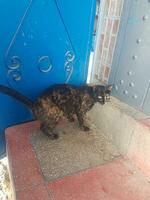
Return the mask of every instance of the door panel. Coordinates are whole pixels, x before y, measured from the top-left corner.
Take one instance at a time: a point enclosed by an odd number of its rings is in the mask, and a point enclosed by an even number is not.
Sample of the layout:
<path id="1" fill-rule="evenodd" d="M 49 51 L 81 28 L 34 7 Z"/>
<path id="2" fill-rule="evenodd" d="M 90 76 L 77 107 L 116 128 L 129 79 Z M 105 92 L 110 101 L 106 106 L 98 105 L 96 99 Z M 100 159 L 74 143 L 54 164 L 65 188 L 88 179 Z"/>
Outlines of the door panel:
<path id="1" fill-rule="evenodd" d="M 87 0 L 82 2 L 79 0 L 74 1 L 64 0 L 29 0 L 21 1 L 17 0 L 13 1 L 7 0 L 2 0 L 0 3 L 0 27 L 4 27 L 0 31 L 0 84 L 4 84 L 14 88 L 30 98 L 34 99 L 53 83 L 66 83 L 83 84 L 86 80 L 89 58 L 92 40 L 92 36 L 95 12 L 95 0 Z M 0 117 L 0 134 L 3 138 L 4 129 L 9 126 L 32 119 L 32 117 L 29 110 L 27 109 L 19 102 L 10 97 L 0 94 L 0 108 L 1 112 Z M 1 143 L 4 141 L 0 138 Z"/>
<path id="2" fill-rule="evenodd" d="M 150 58 L 149 53 L 150 41 L 149 37 L 150 33 L 150 21 L 148 17 L 150 14 L 149 4 L 148 1 L 142 2 L 144 1 L 131 1 L 129 11 L 130 9 L 129 15 L 127 20 L 127 24 L 124 24 L 125 36 L 122 38 L 123 42 L 119 41 L 122 45 L 120 53 L 117 48 L 114 54 L 119 55 L 117 61 L 113 64 L 117 66 L 116 72 L 114 78 L 115 87 L 114 94 L 116 96 L 123 101 L 127 102 L 128 104 L 141 110 L 143 110 L 143 105 L 145 111 L 145 106 L 149 106 L 146 103 L 146 95 L 148 92 L 150 78 L 150 72 L 149 68 Z"/>

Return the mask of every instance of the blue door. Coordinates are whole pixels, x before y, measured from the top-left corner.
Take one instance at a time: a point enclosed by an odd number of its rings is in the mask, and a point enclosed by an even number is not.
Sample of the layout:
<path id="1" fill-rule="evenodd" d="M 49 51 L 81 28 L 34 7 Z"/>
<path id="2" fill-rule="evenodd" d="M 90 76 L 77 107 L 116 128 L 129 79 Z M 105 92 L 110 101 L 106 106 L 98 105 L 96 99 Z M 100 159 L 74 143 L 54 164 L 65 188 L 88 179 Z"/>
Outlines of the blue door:
<path id="1" fill-rule="evenodd" d="M 41 92 L 52 84 L 57 83 L 68 83 L 81 84 L 86 82 L 87 72 L 92 39 L 93 28 L 95 12 L 95 0 L 89 0 L 83 1 L 77 0 L 73 1 L 69 0 L 26 0 L 22 1 L 18 0 L 1 0 L 0 5 L 0 83 L 14 88 L 30 98 L 35 99 Z M 10 97 L 0 94 L 0 151 L 2 154 L 5 150 L 4 145 L 4 129 L 9 126 L 33 119 L 29 111 L 19 102 Z"/>

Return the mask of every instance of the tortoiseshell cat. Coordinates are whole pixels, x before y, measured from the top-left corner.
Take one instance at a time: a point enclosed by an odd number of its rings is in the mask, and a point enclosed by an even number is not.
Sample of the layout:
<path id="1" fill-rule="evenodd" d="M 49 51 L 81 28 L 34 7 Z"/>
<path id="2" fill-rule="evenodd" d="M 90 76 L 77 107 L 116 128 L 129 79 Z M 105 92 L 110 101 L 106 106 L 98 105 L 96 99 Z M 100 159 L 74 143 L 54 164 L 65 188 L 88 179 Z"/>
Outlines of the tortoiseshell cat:
<path id="1" fill-rule="evenodd" d="M 15 98 L 23 103 L 32 111 L 34 118 L 41 122 L 41 129 L 44 133 L 49 135 L 53 139 L 58 139 L 58 134 L 55 129 L 56 125 L 57 125 L 59 120 L 64 116 L 66 116 L 70 122 L 74 122 L 74 115 L 76 115 L 79 122 L 79 127 L 85 131 L 89 131 L 89 127 L 86 126 L 84 120 L 86 112 L 90 110 L 96 102 L 103 104 L 109 99 L 112 88 L 112 85 L 104 86 L 99 85 L 91 86 L 85 85 L 87 86 L 77 86 L 64 84 L 52 85 L 46 92 L 45 92 L 34 102 L 29 99 L 13 89 L 7 87 L 0 84 L 0 92 L 6 94 Z"/>

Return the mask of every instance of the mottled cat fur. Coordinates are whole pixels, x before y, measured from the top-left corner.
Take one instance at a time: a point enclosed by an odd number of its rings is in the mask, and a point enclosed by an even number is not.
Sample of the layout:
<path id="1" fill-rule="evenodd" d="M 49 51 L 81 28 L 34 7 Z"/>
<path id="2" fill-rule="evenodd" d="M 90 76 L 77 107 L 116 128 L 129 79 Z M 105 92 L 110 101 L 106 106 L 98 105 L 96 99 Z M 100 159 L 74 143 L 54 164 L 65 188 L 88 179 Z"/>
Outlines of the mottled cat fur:
<path id="1" fill-rule="evenodd" d="M 85 120 L 84 120 L 86 112 L 90 110 L 96 102 L 103 104 L 109 99 L 110 93 L 112 89 L 112 85 L 106 86 L 97 85 L 93 86 L 78 86 L 63 84 L 53 85 L 45 92 L 34 102 L 29 99 L 13 89 L 0 85 L 0 92 L 14 97 L 26 105 L 31 110 L 33 114 L 35 119 L 39 120 L 41 123 L 41 129 L 44 133 L 48 135 L 53 139 L 58 138 L 58 134 L 55 129 L 56 126 L 61 118 L 64 116 L 71 122 L 75 121 L 74 120 L 74 115 L 76 115 L 79 123 L 80 128 L 85 131 L 89 131 L 89 127 L 85 126 Z"/>

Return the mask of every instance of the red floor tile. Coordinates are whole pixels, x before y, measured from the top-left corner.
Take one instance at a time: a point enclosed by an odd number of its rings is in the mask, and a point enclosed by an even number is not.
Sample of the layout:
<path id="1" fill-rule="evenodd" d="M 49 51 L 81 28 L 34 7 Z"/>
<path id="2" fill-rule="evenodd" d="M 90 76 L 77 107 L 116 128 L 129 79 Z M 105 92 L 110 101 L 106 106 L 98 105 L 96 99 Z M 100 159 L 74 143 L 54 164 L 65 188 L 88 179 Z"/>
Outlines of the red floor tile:
<path id="1" fill-rule="evenodd" d="M 30 143 L 29 136 L 31 125 L 32 124 L 32 128 L 36 128 L 38 124 L 34 122 L 33 123 L 28 123 L 28 127 L 26 123 L 21 126 L 15 126 L 14 129 L 12 128 L 7 129 L 6 134 L 6 138 L 7 152 L 9 160 L 9 164 L 10 166 L 14 184 L 15 184 L 15 190 L 17 191 L 25 189 L 32 187 L 36 185 L 43 184 L 44 182 L 39 163 L 34 152 Z"/>
<path id="2" fill-rule="evenodd" d="M 150 118 L 146 118 L 148 119 L 144 119 L 140 120 L 141 123 L 150 128 Z"/>
<path id="3" fill-rule="evenodd" d="M 31 188 L 27 190 L 22 190 L 24 191 L 17 192 L 16 197 L 17 200 L 46 200 L 50 199 L 50 198 L 45 186 L 43 185 L 38 185 L 38 186 Z"/>
<path id="4" fill-rule="evenodd" d="M 20 155 L 15 158 L 9 159 L 9 165 L 11 169 L 10 169 L 12 174 L 14 185 L 15 183 L 15 190 L 22 190 L 39 184 L 44 183 L 43 177 L 40 168 L 38 167 L 39 163 L 34 159 L 36 158 L 32 156 L 28 156 L 30 155 L 30 152 L 25 152 L 25 154 L 24 155 Z M 28 157 L 33 158 L 32 160 L 25 158 Z M 29 153 L 29 154 L 27 157 L 27 153 Z M 36 164 L 37 162 L 37 166 Z"/>
<path id="5" fill-rule="evenodd" d="M 139 171 L 135 171 L 132 165 L 130 165 L 129 161 L 125 161 L 121 159 L 105 165 L 101 166 L 97 168 L 85 171 L 73 176 L 67 177 L 49 184 L 48 187 L 51 191 L 55 200 L 111 200 L 150 200 L 150 184 L 147 180 Z"/>
<path id="6" fill-rule="evenodd" d="M 113 161 L 113 162 L 100 166 L 96 168 L 87 170 L 79 173 L 72 176 L 64 177 L 63 179 L 57 180 L 51 183 L 46 183 L 42 175 L 40 167 L 32 148 L 29 138 L 31 131 L 31 129 L 35 129 L 39 127 L 39 123 L 35 122 L 30 122 L 32 123 L 28 123 L 7 129 L 6 134 L 7 152 L 10 166 L 10 170 L 13 181 L 14 191 L 16 195 L 16 200 L 150 200 L 150 180 L 134 167 L 129 160 L 122 159 Z"/>

